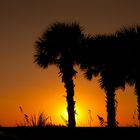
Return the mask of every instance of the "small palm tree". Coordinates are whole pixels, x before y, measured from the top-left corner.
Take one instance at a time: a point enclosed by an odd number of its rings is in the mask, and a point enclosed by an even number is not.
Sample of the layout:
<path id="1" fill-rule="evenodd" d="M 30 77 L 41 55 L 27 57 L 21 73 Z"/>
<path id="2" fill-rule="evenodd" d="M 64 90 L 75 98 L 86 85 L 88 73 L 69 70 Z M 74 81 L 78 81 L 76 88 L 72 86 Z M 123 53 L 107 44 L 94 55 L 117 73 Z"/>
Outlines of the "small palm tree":
<path id="1" fill-rule="evenodd" d="M 64 82 L 66 90 L 67 96 L 67 100 L 68 120 L 68 127 L 75 127 L 76 125 L 75 116 L 75 112 L 74 105 L 75 107 L 74 94 L 74 86 L 73 78 L 76 74 L 77 73 L 75 69 L 74 70 L 74 65 L 77 64 L 78 57 L 80 52 L 79 50 L 81 46 L 84 35 L 83 36 L 82 30 L 79 24 L 77 23 L 68 23 L 70 24 L 56 22 L 58 23 L 56 23 L 52 24 L 42 35 L 36 42 L 35 50 L 36 48 L 35 57 L 35 61 L 40 67 L 45 68 L 52 64 L 56 65 L 59 69 L 60 70 L 59 74 L 60 74 L 62 78 L 62 82 Z"/>

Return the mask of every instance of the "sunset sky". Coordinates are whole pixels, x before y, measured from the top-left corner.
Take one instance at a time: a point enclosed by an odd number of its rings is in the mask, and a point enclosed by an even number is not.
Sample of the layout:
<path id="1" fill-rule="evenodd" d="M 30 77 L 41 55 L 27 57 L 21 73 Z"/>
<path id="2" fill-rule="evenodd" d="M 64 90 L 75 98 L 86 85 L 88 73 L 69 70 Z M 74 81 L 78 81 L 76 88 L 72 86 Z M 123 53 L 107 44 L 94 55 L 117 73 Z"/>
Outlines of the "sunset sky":
<path id="1" fill-rule="evenodd" d="M 46 28 L 52 23 L 57 21 L 64 22 L 78 21 L 83 28 L 85 33 L 97 34 L 98 33 L 111 33 L 118 29 L 124 25 L 140 24 L 140 0 L 0 0 L 0 125 L 5 126 L 14 126 L 23 120 L 23 116 L 19 109 L 20 105 L 28 115 L 36 113 L 43 112 L 50 116 L 53 124 L 65 124 L 61 118 L 61 115 L 66 118 L 66 94 L 65 89 L 60 77 L 58 75 L 59 70 L 54 65 L 45 70 L 42 69 L 34 63 L 34 46 L 37 39 Z M 101 116 L 106 120 L 106 109 L 105 94 L 104 90 L 100 89 L 98 82 L 98 78 L 95 78 L 91 81 L 86 80 L 81 72 L 80 72 L 77 67 L 78 73 L 74 80 L 75 86 L 75 96 L 77 115 L 76 114 L 77 126 L 90 126 L 89 120 L 90 120 L 89 110 L 91 110 L 92 122 L 91 126 L 99 126 L 99 121 L 97 117 L 97 114 Z M 127 125 L 134 125 L 135 120 L 132 118 L 137 105 L 133 87 L 127 87 L 125 91 L 120 90 L 116 91 L 118 104 L 117 113 L 117 121 L 119 121 L 120 126 Z"/>

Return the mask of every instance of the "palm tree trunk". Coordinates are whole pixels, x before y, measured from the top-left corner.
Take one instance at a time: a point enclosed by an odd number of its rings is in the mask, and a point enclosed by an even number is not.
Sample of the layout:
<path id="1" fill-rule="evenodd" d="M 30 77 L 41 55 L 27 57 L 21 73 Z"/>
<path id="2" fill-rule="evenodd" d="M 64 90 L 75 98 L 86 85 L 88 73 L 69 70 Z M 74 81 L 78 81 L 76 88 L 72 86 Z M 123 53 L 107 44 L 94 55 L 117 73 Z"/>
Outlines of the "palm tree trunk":
<path id="1" fill-rule="evenodd" d="M 66 99 L 67 97 L 67 102 L 68 106 L 67 104 L 68 116 L 68 127 L 75 127 L 76 125 L 75 116 L 75 112 L 74 108 L 75 104 L 74 97 L 74 87 L 73 80 L 70 80 L 65 83 L 65 84 L 67 95 Z"/>
<path id="2" fill-rule="evenodd" d="M 73 79 L 73 72 L 74 70 L 72 65 L 67 64 L 67 66 L 65 65 L 66 66 L 61 69 L 62 71 L 63 76 L 62 77 L 62 81 L 64 82 L 66 90 L 67 96 L 66 95 L 67 103 L 68 119 L 68 127 L 72 128 L 76 126 L 75 115 L 75 111 L 74 107 L 75 108 L 74 93 L 74 86 L 75 86 L 72 77 Z"/>
<path id="3" fill-rule="evenodd" d="M 107 104 L 107 124 L 109 128 L 117 127 L 116 126 L 116 121 L 115 116 L 116 118 L 115 104 L 115 89 L 113 87 L 109 87 L 106 91 L 106 96 L 107 102 L 106 100 Z"/>

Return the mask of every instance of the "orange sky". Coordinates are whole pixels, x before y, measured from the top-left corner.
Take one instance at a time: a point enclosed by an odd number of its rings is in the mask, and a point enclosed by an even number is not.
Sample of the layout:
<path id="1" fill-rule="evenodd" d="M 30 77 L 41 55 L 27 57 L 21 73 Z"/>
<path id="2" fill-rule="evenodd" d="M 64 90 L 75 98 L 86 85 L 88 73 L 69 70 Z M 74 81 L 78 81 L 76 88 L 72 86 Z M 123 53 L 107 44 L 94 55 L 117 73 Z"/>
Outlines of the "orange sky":
<path id="1" fill-rule="evenodd" d="M 0 19 L 1 17 L 0 26 L 0 125 L 5 126 L 14 125 L 23 119 L 23 117 L 19 109 L 21 105 L 26 113 L 29 114 L 44 112 L 52 117 L 52 123 L 59 124 L 64 124 L 64 123 L 60 116 L 63 115 L 64 117 L 66 108 L 65 91 L 60 77 L 58 77 L 58 70 L 53 65 L 46 70 L 41 69 L 33 63 L 34 46 L 34 42 L 46 27 L 53 22 L 58 21 L 71 21 L 76 20 L 82 25 L 86 33 L 101 33 L 112 32 L 124 25 L 128 25 L 136 23 L 140 23 L 140 0 L 108 0 L 104 1 L 96 0 L 56 0 L 31 0 L 27 1 L 21 0 L 1 0 L 0 5 Z M 77 126 L 89 126 L 89 115 L 88 110 L 91 109 L 92 123 L 93 126 L 99 125 L 97 114 L 101 116 L 106 120 L 106 112 L 105 95 L 103 90 L 101 90 L 97 82 L 97 78 L 90 81 L 86 80 L 83 76 L 81 71 L 74 80 L 76 85 L 75 90 L 75 96 L 77 112 Z M 134 111 L 136 108 L 136 97 L 133 88 L 127 87 L 125 91 L 118 90 L 117 93 L 118 106 L 117 111 L 117 119 L 121 125 L 134 125 L 134 121 L 132 118 Z"/>

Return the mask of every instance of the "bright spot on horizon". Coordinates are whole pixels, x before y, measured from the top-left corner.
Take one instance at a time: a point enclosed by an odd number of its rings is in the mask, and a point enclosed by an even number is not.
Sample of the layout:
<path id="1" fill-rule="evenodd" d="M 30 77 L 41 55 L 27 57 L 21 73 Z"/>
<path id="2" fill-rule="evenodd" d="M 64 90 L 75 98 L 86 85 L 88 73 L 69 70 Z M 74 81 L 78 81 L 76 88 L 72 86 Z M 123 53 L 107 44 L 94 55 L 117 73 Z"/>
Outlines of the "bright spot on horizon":
<path id="1" fill-rule="evenodd" d="M 83 115 L 82 110 L 83 109 L 79 109 L 78 107 L 75 107 L 75 114 L 76 126 L 80 126 L 80 122 L 83 120 L 84 120 L 82 113 Z M 68 121 L 68 112 L 66 108 L 61 111 L 59 112 L 61 112 L 60 115 L 62 120 L 65 125 L 66 125 L 66 121 Z"/>

